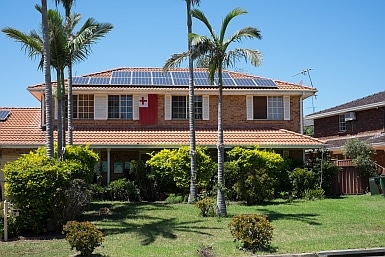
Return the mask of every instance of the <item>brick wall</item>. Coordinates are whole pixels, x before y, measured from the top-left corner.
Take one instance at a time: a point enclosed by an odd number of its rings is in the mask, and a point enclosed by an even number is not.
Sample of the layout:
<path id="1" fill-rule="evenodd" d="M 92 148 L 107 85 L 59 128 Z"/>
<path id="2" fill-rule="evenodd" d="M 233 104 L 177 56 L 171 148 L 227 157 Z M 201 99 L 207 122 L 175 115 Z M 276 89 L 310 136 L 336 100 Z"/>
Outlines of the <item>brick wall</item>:
<path id="1" fill-rule="evenodd" d="M 287 121 L 283 120 L 274 121 L 268 120 L 246 120 L 246 99 L 244 95 L 223 95 L 223 125 L 225 129 L 238 128 L 261 128 L 272 127 L 290 130 L 296 132 L 300 133 L 300 96 L 290 96 L 290 120 Z M 115 126 L 124 126 L 134 128 L 140 128 L 141 126 L 139 121 L 135 120 L 80 120 L 74 119 L 73 121 L 74 127 Z M 184 120 L 165 120 L 164 117 L 164 95 L 158 95 L 158 125 L 148 125 L 151 127 L 157 127 L 188 128 L 188 119 Z M 217 107 L 218 103 L 218 97 L 212 94 L 209 99 L 209 120 L 196 120 L 195 124 L 197 129 L 205 128 L 209 128 L 213 129 L 217 128 L 217 123 L 218 111 Z"/>
<path id="2" fill-rule="evenodd" d="M 339 132 L 339 115 L 318 119 L 314 120 L 314 137 L 322 137 L 342 135 L 353 135 L 361 132 L 379 130 L 383 128 L 384 120 L 384 114 L 382 110 L 376 109 L 367 110 L 356 112 L 356 119 L 352 121 L 346 121 L 346 132 Z"/>

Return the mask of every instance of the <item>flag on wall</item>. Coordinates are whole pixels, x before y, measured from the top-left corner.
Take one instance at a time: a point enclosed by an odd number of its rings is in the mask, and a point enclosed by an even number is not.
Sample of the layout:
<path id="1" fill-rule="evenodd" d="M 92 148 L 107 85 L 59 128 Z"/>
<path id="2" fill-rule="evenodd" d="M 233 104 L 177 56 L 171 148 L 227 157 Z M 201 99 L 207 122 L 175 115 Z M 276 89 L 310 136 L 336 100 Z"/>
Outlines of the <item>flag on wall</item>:
<path id="1" fill-rule="evenodd" d="M 147 95 L 141 95 L 139 98 L 139 109 L 139 116 L 140 124 L 143 125 L 152 125 L 157 124 L 158 120 L 158 99 L 156 94 L 151 94 Z"/>
<path id="2" fill-rule="evenodd" d="M 140 95 L 139 98 L 139 107 L 148 107 L 148 95 Z"/>

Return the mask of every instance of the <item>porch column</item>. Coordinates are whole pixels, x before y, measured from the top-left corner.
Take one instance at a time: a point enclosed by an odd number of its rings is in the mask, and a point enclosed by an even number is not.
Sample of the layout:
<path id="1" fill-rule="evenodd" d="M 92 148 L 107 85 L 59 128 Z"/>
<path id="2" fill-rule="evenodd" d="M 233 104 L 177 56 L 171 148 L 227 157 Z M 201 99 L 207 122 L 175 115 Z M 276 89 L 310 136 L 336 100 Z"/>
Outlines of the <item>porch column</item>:
<path id="1" fill-rule="evenodd" d="M 110 150 L 112 149 L 108 148 L 106 149 L 107 151 L 107 185 L 111 184 L 110 183 L 111 177 L 110 162 L 111 164 L 110 157 Z"/>

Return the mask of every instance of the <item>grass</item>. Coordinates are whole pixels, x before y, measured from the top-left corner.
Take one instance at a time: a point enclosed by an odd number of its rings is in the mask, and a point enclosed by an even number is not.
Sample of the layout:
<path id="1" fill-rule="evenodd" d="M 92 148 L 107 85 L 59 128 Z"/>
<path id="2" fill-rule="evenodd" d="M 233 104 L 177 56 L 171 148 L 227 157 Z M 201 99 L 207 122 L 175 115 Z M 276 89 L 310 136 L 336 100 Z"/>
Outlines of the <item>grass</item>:
<path id="1" fill-rule="evenodd" d="M 272 247 L 275 254 L 314 252 L 325 250 L 352 249 L 360 248 L 383 247 L 385 243 L 385 198 L 381 195 L 362 195 L 358 196 L 349 196 L 319 201 L 296 201 L 289 203 L 282 201 L 275 201 L 270 204 L 249 207 L 233 203 L 227 205 L 228 217 L 219 218 L 215 217 L 206 218 L 199 216 L 200 210 L 193 205 L 183 204 L 143 203 L 94 202 L 89 210 L 81 218 L 94 222 L 98 228 L 103 231 L 105 238 L 104 246 L 96 248 L 94 256 L 150 256 L 165 256 L 169 257 L 190 256 L 197 256 L 197 250 L 204 246 L 212 245 L 215 255 L 219 257 L 242 256 L 252 256 L 252 253 L 244 252 L 239 250 L 240 243 L 233 240 L 227 226 L 233 215 L 241 213 L 257 213 L 267 215 L 274 228 Z M 42 240 L 31 240 L 27 239 L 7 242 L 0 242 L 0 256 L 14 257 L 19 256 L 75 256 L 77 252 L 70 249 L 69 245 L 64 239 Z M 103 207 L 107 207 L 112 211 L 112 215 L 100 216 L 98 210 Z M 258 255 L 270 254 L 266 252 L 258 252 Z"/>

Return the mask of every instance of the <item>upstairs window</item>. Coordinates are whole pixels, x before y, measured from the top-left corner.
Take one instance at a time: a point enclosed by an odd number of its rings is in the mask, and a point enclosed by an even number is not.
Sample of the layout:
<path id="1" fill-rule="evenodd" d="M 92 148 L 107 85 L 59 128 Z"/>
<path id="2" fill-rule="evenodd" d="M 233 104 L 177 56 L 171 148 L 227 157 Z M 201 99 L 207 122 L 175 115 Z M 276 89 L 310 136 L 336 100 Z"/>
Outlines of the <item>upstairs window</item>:
<path id="1" fill-rule="evenodd" d="M 79 95 L 74 95 L 72 96 L 73 100 L 73 109 L 72 107 L 73 113 L 73 118 L 76 119 L 94 119 L 94 96 L 91 94 L 83 94 Z"/>
<path id="2" fill-rule="evenodd" d="M 108 118 L 111 119 L 125 119 L 132 120 L 133 118 L 133 99 L 132 95 L 109 95 L 108 98 Z"/>
<path id="3" fill-rule="evenodd" d="M 247 114 L 247 119 L 250 120 L 290 120 L 290 96 L 246 96 Z"/>
<path id="4" fill-rule="evenodd" d="M 188 96 L 172 96 L 172 119 L 184 119 L 182 120 L 188 119 L 189 111 L 188 100 Z M 195 119 L 197 119 L 202 120 L 203 108 L 202 100 L 202 96 L 195 96 L 194 107 L 195 115 Z"/>
<path id="5" fill-rule="evenodd" d="M 341 115 L 339 115 L 339 132 L 345 132 L 346 130 L 346 124 L 345 115 L 343 114 Z"/>

